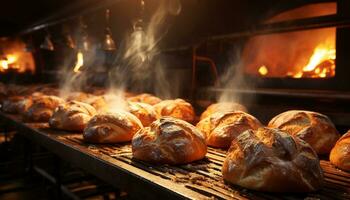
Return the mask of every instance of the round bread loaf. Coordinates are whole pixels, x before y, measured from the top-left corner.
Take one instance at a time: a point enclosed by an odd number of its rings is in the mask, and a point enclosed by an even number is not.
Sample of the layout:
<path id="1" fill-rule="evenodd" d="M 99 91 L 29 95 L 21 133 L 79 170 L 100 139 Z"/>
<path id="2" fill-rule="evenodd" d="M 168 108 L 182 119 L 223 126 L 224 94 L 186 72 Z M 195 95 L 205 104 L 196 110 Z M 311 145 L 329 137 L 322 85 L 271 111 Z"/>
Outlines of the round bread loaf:
<path id="1" fill-rule="evenodd" d="M 24 113 L 23 117 L 25 121 L 32 122 L 48 122 L 52 115 L 56 107 L 61 104 L 64 103 L 64 100 L 56 96 L 51 96 L 41 95 L 43 96 L 38 96 L 31 106 L 28 108 L 27 112 Z"/>
<path id="2" fill-rule="evenodd" d="M 97 112 L 107 112 L 108 110 L 108 104 L 104 96 L 93 96 L 89 98 L 84 100 L 83 102 L 88 104 L 92 106 L 96 109 Z"/>
<path id="3" fill-rule="evenodd" d="M 55 110 L 52 116 L 49 121 L 49 124 L 51 128 L 60 129 L 58 130 L 77 131 L 83 131 L 87 124 L 90 119 L 96 114 L 96 110 L 91 105 L 84 103 L 76 101 L 69 101 L 69 102 L 62 104 L 59 105 Z"/>
<path id="4" fill-rule="evenodd" d="M 83 136 L 84 140 L 91 143 L 111 143 L 126 142 L 131 140 L 133 136 L 139 129 L 143 128 L 142 124 L 138 118 L 132 114 L 124 111 L 120 111 L 120 112 L 99 114 L 95 115 L 88 123 L 84 131 Z"/>
<path id="5" fill-rule="evenodd" d="M 262 126 L 260 122 L 253 116 L 241 111 L 237 111 L 235 112 L 227 112 L 217 113 L 213 114 L 206 118 L 202 120 L 197 124 L 197 128 L 203 133 L 206 139 L 207 145 L 215 147 L 226 148 L 230 147 L 232 140 L 236 138 L 240 134 L 249 129 L 255 130 Z"/>
<path id="6" fill-rule="evenodd" d="M 154 107 L 148 104 L 136 102 L 129 102 L 128 105 L 128 111 L 134 115 L 140 120 L 143 125 L 144 126 L 148 126 L 154 121 L 158 119 L 158 115 L 155 110 Z"/>
<path id="7" fill-rule="evenodd" d="M 191 104 L 182 99 L 176 99 L 174 100 L 164 100 L 154 106 L 155 109 L 159 116 L 169 116 L 180 119 L 192 123 L 195 119 L 195 113 L 193 108 Z"/>
<path id="8" fill-rule="evenodd" d="M 343 170 L 350 171 L 350 130 L 340 138 L 335 145 L 331 151 L 330 155 L 330 159 L 331 163 L 335 165 L 337 167 Z"/>
<path id="9" fill-rule="evenodd" d="M 147 93 L 142 93 L 144 94 L 141 94 L 134 96 L 128 98 L 128 101 L 135 102 L 148 103 L 146 104 L 154 105 L 162 101 L 161 99 L 157 97 Z"/>
<path id="10" fill-rule="evenodd" d="M 33 103 L 32 99 L 31 97 L 19 96 L 15 96 L 7 98 L 3 101 L 2 106 L 3 111 L 7 113 L 17 114 L 26 112 L 28 109 Z"/>
<path id="11" fill-rule="evenodd" d="M 148 127 L 143 128 L 136 133 L 132 141 L 132 150 L 134 158 L 157 164 L 183 164 L 202 159 L 206 156 L 207 148 L 203 135 L 192 125 L 182 120 L 170 117 L 161 117 L 160 119 L 154 122 Z"/>
<path id="12" fill-rule="evenodd" d="M 201 120 L 202 120 L 215 113 L 220 112 L 238 111 L 246 112 L 247 114 L 247 110 L 246 107 L 240 104 L 232 102 L 219 102 L 221 103 L 210 104 L 212 105 L 208 106 L 206 110 L 201 114 L 200 119 Z"/>
<path id="13" fill-rule="evenodd" d="M 66 102 L 67 101 L 74 101 L 72 100 L 83 102 L 93 96 L 94 95 L 88 94 L 90 93 L 80 92 L 73 92 L 69 94 L 65 97 Z"/>
<path id="14" fill-rule="evenodd" d="M 311 146 L 319 155 L 328 154 L 331 150 L 340 136 L 334 125 L 328 117 L 319 113 L 315 112 L 298 110 L 291 110 L 280 114 L 275 117 L 269 122 L 268 127 L 280 129 L 309 143 Z"/>
<path id="15" fill-rule="evenodd" d="M 247 130 L 236 138 L 233 141 L 223 165 L 222 172 L 224 180 L 230 183 L 254 190 L 269 192 L 308 192 L 320 189 L 323 184 L 323 173 L 321 169 L 317 155 L 311 147 L 303 141 L 277 129 L 263 128 L 256 130 Z"/>

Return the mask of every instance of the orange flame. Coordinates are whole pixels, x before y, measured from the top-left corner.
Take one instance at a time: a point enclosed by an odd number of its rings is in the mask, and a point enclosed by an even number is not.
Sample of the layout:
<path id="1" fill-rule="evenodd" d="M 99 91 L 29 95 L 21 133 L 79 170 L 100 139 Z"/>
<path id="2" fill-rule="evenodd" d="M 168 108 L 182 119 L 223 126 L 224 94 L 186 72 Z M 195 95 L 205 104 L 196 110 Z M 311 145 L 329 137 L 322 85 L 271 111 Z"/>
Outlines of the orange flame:
<path id="1" fill-rule="evenodd" d="M 328 46 L 324 44 L 320 44 L 315 48 L 313 53 L 309 60 L 308 64 L 301 69 L 303 70 L 297 73 L 292 77 L 297 78 L 307 77 L 314 78 L 320 78 L 333 77 L 335 74 L 335 66 L 336 52 L 335 48 Z"/>
<path id="2" fill-rule="evenodd" d="M 77 58 L 75 66 L 73 70 L 75 73 L 79 73 L 80 72 L 80 68 L 84 65 L 83 53 L 80 51 L 78 51 L 77 56 Z"/>
<path id="3" fill-rule="evenodd" d="M 19 68 L 18 66 L 14 65 L 17 60 L 17 56 L 12 54 L 9 54 L 5 56 L 5 59 L 0 60 L 0 71 L 3 72 L 4 72 L 10 68 L 14 68 L 15 69 Z"/>

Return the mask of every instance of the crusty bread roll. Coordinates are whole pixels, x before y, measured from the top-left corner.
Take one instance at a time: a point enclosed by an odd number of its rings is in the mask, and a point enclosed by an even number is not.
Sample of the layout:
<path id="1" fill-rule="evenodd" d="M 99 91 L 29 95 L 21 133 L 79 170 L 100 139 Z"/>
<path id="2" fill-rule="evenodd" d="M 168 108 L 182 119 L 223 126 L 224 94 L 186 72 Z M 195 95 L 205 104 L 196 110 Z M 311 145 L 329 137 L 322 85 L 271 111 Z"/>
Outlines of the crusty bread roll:
<path id="1" fill-rule="evenodd" d="M 334 125 L 328 117 L 319 113 L 309 111 L 295 110 L 291 110 L 280 114 L 275 117 L 269 122 L 268 126 L 272 128 L 277 128 L 282 130 L 305 141 L 311 145 L 311 146 L 319 155 L 328 154 L 331 150 L 340 136 Z"/>
<path id="2" fill-rule="evenodd" d="M 240 104 L 233 102 L 219 102 L 221 103 L 216 103 L 212 104 L 209 106 L 207 108 L 201 115 L 200 118 L 200 120 L 202 120 L 215 113 L 220 112 L 237 111 L 242 111 L 247 113 L 247 108 L 244 106 Z"/>
<path id="3" fill-rule="evenodd" d="M 23 117 L 25 121 L 32 122 L 48 122 L 48 121 L 52 115 L 56 107 L 60 104 L 64 103 L 64 100 L 56 96 L 50 96 L 42 95 L 44 96 L 39 96 L 28 109 L 27 112 L 24 113 Z"/>
<path id="4" fill-rule="evenodd" d="M 146 127 L 137 132 L 132 141 L 132 150 L 134 158 L 157 164 L 183 164 L 202 159 L 206 156 L 207 148 L 203 135 L 192 125 L 182 120 L 170 117 L 161 117 L 160 119 L 152 123 L 150 127 Z"/>
<path id="5" fill-rule="evenodd" d="M 225 159 L 222 170 L 223 178 L 228 182 L 243 187 L 254 190 L 269 192 L 307 192 L 314 191 L 322 187 L 323 181 L 323 175 L 317 155 L 311 147 L 305 142 L 277 129 L 263 128 L 256 130 L 248 130 L 243 133 L 234 139 Z"/>
<path id="6" fill-rule="evenodd" d="M 65 97 L 66 102 L 67 101 L 74 101 L 72 100 L 83 102 L 93 96 L 93 95 L 87 93 L 81 92 L 73 92 L 69 94 Z"/>
<path id="7" fill-rule="evenodd" d="M 21 96 L 12 96 L 14 97 L 10 97 L 4 100 L 2 106 L 3 111 L 7 113 L 17 114 L 21 113 L 26 112 L 33 102 L 31 97 Z"/>
<path id="8" fill-rule="evenodd" d="M 169 116 L 180 119 L 192 123 L 195 119 L 195 113 L 193 108 L 191 104 L 182 99 L 176 99 L 174 100 L 164 100 L 154 106 L 155 109 L 159 116 Z"/>
<path id="9" fill-rule="evenodd" d="M 83 101 L 83 102 L 88 104 L 92 106 L 96 109 L 97 112 L 107 112 L 108 110 L 108 105 L 106 100 L 104 96 L 93 96 L 89 98 Z"/>
<path id="10" fill-rule="evenodd" d="M 331 151 L 330 156 L 330 160 L 332 164 L 343 170 L 350 171 L 350 130 L 340 138 L 335 145 Z"/>
<path id="11" fill-rule="evenodd" d="M 49 124 L 51 128 L 53 128 L 61 130 L 74 131 L 83 131 L 86 126 L 88 122 L 96 113 L 96 112 L 95 108 L 88 104 L 76 101 L 69 101 L 69 102 L 62 104 L 59 105 L 55 110 L 52 116 L 49 121 Z"/>
<path id="12" fill-rule="evenodd" d="M 141 94 L 134 96 L 128 98 L 128 101 L 135 102 L 148 103 L 146 104 L 154 105 L 162 101 L 161 100 L 161 99 L 157 97 L 147 93 L 142 93 L 144 94 Z"/>
<path id="13" fill-rule="evenodd" d="M 137 102 L 129 102 L 128 105 L 128 111 L 134 115 L 140 120 L 144 127 L 145 126 L 149 126 L 151 123 L 159 118 L 157 113 L 154 108 L 154 107 L 148 104 Z"/>
<path id="14" fill-rule="evenodd" d="M 122 111 L 113 113 L 97 114 L 88 122 L 87 126 L 84 131 L 83 136 L 85 141 L 92 143 L 111 143 L 126 142 L 131 140 L 133 136 L 139 129 L 143 128 L 142 124 L 139 119 L 135 116 L 128 112 Z"/>
<path id="15" fill-rule="evenodd" d="M 241 111 L 234 112 L 229 112 L 215 113 L 206 118 L 202 120 L 197 124 L 197 128 L 203 133 L 206 139 L 207 145 L 215 147 L 226 148 L 230 147 L 232 140 L 236 138 L 240 134 L 249 129 L 255 130 L 262 126 L 260 122 L 253 116 Z"/>

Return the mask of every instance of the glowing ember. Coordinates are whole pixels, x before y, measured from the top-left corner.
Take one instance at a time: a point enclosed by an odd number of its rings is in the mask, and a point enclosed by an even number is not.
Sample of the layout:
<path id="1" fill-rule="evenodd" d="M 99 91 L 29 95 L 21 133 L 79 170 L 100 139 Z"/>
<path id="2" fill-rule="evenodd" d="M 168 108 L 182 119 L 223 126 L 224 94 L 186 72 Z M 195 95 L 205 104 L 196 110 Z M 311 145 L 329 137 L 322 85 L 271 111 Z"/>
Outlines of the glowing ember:
<path id="1" fill-rule="evenodd" d="M 0 67 L 1 65 L 0 70 L 1 71 L 6 71 L 8 68 L 8 61 L 6 60 L 1 60 L 0 63 Z"/>
<path id="2" fill-rule="evenodd" d="M 78 51 L 77 56 L 77 58 L 75 66 L 73 70 L 75 73 L 79 73 L 80 72 L 80 68 L 82 67 L 84 63 L 83 58 L 83 53 L 80 51 Z"/>
<path id="3" fill-rule="evenodd" d="M 260 75 L 265 76 L 268 74 L 268 68 L 264 65 L 263 65 L 259 67 L 258 71 Z"/>
<path id="4" fill-rule="evenodd" d="M 10 54 L 8 55 L 6 55 L 4 59 L 0 60 L 0 71 L 3 72 L 4 72 L 10 68 L 16 69 L 20 68 L 14 63 L 17 61 L 17 56 Z"/>
<path id="5" fill-rule="evenodd" d="M 303 67 L 301 72 L 296 73 L 293 77 L 296 78 L 308 77 L 313 78 L 320 78 L 333 77 L 335 74 L 335 67 L 336 51 L 333 47 L 329 47 L 323 44 L 317 46 L 314 51 L 312 56 L 310 58 L 308 64 L 304 67 Z"/>

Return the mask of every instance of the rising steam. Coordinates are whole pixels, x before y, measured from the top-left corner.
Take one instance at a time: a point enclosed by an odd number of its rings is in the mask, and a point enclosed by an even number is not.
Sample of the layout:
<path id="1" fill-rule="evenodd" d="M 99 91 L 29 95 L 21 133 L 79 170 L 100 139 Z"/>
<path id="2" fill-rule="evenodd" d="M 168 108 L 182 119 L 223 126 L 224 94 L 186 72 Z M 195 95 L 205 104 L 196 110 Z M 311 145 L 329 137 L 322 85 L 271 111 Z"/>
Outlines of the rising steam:
<path id="1" fill-rule="evenodd" d="M 157 8 L 154 14 L 150 18 L 149 23 L 145 23 L 138 21 L 134 24 L 134 30 L 126 40 L 124 54 L 119 59 L 117 69 L 113 74 L 114 77 L 112 81 L 116 81 L 118 90 L 125 85 L 123 84 L 127 82 L 132 86 L 132 90 L 136 92 L 152 92 L 164 98 L 169 98 L 171 93 L 171 88 L 165 77 L 164 64 L 160 59 L 158 45 L 161 40 L 166 33 L 168 28 L 166 25 L 166 20 L 169 15 L 178 15 L 181 11 L 181 5 L 179 0 L 160 0 Z M 115 83 L 111 85 L 117 86 Z"/>

